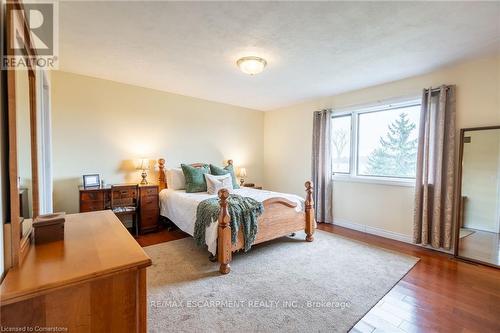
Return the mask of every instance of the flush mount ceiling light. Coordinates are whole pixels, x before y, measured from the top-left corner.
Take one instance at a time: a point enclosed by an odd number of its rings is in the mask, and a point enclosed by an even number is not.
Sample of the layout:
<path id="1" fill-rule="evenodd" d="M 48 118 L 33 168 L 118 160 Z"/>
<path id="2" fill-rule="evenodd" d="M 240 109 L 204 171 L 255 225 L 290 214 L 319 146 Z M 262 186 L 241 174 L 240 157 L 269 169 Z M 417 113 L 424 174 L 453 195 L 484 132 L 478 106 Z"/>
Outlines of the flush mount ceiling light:
<path id="1" fill-rule="evenodd" d="M 254 75 L 259 73 L 263 71 L 263 70 L 267 64 L 266 60 L 262 58 L 254 56 L 248 56 L 246 57 L 240 58 L 236 63 L 242 72 L 247 74 Z"/>

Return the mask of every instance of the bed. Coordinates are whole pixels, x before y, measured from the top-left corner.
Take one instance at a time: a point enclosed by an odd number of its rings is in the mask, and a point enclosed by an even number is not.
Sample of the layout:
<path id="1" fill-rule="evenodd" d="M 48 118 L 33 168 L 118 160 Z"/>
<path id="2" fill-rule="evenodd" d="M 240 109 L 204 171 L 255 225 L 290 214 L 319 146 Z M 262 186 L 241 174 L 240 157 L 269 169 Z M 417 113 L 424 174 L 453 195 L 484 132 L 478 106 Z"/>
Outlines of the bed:
<path id="1" fill-rule="evenodd" d="M 251 198 L 263 203 L 264 213 L 258 218 L 258 231 L 254 245 L 291 234 L 300 230 L 304 230 L 306 234 L 306 241 L 312 242 L 315 226 L 313 202 L 312 196 L 313 190 L 313 183 L 308 180 L 305 184 L 306 196 L 305 200 L 295 195 L 248 188 L 234 189 L 232 193 Z M 186 233 L 193 235 L 196 218 L 196 210 L 199 203 L 206 199 L 215 197 L 205 192 L 199 193 L 187 193 L 183 190 L 168 189 L 165 173 L 165 159 L 158 159 L 159 171 L 158 179 L 160 190 L 160 214 L 169 219 Z M 236 243 L 232 244 L 231 239 L 230 218 L 228 212 L 227 201 L 229 194 L 228 190 L 223 189 L 218 192 L 219 202 L 221 208 L 218 220 L 206 229 L 205 240 L 209 251 L 220 264 L 219 271 L 223 274 L 229 273 L 233 253 L 244 248 L 243 232 L 239 231 Z M 204 164 L 197 163 L 190 166 L 198 167 Z M 230 159 L 227 164 L 233 164 Z"/>

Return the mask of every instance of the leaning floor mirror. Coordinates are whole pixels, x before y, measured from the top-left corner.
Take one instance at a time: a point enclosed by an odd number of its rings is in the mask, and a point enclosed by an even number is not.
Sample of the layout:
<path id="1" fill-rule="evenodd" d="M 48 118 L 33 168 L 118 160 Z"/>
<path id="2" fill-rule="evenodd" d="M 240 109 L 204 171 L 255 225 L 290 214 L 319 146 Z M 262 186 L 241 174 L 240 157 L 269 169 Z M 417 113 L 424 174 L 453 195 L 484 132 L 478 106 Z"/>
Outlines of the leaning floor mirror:
<path id="1" fill-rule="evenodd" d="M 491 127 L 461 129 L 460 154 L 461 161 L 459 170 L 460 181 L 459 186 L 460 192 L 457 215 L 458 219 L 458 225 L 456 235 L 455 255 L 460 258 L 498 267 L 500 263 L 500 139 L 500 125 Z"/>
<path id="2" fill-rule="evenodd" d="M 31 63 L 27 62 L 26 66 L 21 66 L 7 70 L 8 114 L 9 175 L 10 190 L 11 258 L 11 266 L 15 266 L 21 263 L 28 252 L 31 244 L 32 222 L 39 214 L 38 150 L 37 93 L 37 74 Z M 7 38 L 7 48 L 10 57 L 27 55 L 33 58 L 37 56 L 33 51 L 30 40 L 22 43 L 23 48 L 14 48 L 12 44 L 15 38 L 19 39 L 15 32 L 27 29 L 28 23 L 23 15 L 23 6 L 18 2 L 13 1 L 7 4 L 14 9 L 7 12 L 11 13 L 7 17 L 6 34 L 13 38 Z M 21 26 L 14 30 L 14 23 Z M 18 16 L 14 20 L 14 15 Z"/>

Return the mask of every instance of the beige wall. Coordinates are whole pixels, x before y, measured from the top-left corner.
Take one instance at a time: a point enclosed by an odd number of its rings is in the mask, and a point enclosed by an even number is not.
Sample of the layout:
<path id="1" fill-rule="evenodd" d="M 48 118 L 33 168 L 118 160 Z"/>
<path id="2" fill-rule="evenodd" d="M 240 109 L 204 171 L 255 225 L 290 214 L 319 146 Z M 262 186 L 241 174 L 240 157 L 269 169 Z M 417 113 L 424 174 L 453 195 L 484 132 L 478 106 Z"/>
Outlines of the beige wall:
<path id="1" fill-rule="evenodd" d="M 162 157 L 166 158 L 168 167 L 175 167 L 182 163 L 204 162 L 220 164 L 227 159 L 234 159 L 236 166 L 246 166 L 249 181 L 263 182 L 263 134 L 264 116 L 262 112 L 119 83 L 62 72 L 52 72 L 53 159 L 54 187 L 54 207 L 55 211 L 78 212 L 78 186 L 82 181 L 82 174 L 99 173 L 107 183 L 136 182 L 140 180 L 140 172 L 134 170 L 133 160 L 144 156 L 155 159 Z"/>
<path id="2" fill-rule="evenodd" d="M 303 180 L 310 178 L 311 173 L 310 160 L 311 153 L 312 115 L 313 111 L 331 107 L 335 109 L 361 104 L 373 103 L 380 100 L 409 96 L 420 96 L 423 88 L 445 84 L 457 84 L 457 128 L 500 124 L 500 54 L 478 58 L 438 70 L 432 73 L 334 96 L 321 98 L 295 105 L 271 111 L 265 113 L 264 154 L 265 186 L 270 189 L 303 194 Z M 409 237 L 412 233 L 412 227 L 414 191 L 413 187 L 404 187 L 336 181 L 334 185 L 334 218 L 338 221 L 346 221 L 371 228 L 375 228 Z"/>

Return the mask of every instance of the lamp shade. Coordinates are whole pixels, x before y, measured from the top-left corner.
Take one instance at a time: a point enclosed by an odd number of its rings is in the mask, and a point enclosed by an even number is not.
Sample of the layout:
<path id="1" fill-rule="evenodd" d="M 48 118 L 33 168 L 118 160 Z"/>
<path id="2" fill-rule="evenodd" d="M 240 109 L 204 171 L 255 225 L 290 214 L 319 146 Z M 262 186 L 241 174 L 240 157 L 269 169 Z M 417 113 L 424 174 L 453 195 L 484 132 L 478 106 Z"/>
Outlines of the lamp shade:
<path id="1" fill-rule="evenodd" d="M 140 170 L 145 170 L 149 168 L 149 159 L 142 158 L 144 159 L 139 159 L 137 165 L 137 169 Z"/>
<path id="2" fill-rule="evenodd" d="M 239 171 L 239 176 L 242 177 L 246 177 L 247 175 L 246 168 L 240 168 Z"/>

